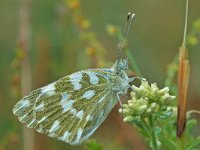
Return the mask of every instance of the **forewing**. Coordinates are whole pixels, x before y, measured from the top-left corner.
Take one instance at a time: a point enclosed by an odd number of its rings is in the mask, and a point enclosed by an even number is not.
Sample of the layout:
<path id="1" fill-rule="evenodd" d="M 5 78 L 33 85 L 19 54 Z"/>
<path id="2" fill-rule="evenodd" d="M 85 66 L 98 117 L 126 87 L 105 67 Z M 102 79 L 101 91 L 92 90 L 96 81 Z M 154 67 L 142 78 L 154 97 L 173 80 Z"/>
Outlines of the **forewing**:
<path id="1" fill-rule="evenodd" d="M 97 128 L 105 119 L 115 104 L 117 100 L 116 95 L 112 90 L 110 86 L 109 80 L 109 76 L 112 75 L 110 70 L 105 70 L 89 70 L 78 72 L 60 79 L 57 81 L 46 86 L 36 90 L 32 92 L 27 96 L 26 96 L 14 106 L 13 113 L 18 116 L 19 120 L 23 123 L 28 127 L 36 129 L 39 132 L 62 141 L 72 144 L 80 144 L 93 134 Z"/>

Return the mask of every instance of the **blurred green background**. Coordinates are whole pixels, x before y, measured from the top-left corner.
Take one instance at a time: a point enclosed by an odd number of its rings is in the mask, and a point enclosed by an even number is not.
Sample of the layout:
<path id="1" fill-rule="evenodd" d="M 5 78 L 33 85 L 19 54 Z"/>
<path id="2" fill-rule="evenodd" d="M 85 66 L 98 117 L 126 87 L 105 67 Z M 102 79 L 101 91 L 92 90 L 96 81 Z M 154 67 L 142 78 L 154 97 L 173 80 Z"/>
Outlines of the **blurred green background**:
<path id="1" fill-rule="evenodd" d="M 23 126 L 15 117 L 12 113 L 12 106 L 23 96 L 21 88 L 21 81 L 28 76 L 31 77 L 30 83 L 24 83 L 31 86 L 32 90 L 58 79 L 66 75 L 79 70 L 94 67 L 110 67 L 115 60 L 118 53 L 117 46 L 119 42 L 119 38 L 115 33 L 123 29 L 125 22 L 125 17 L 129 11 L 135 13 L 136 17 L 128 35 L 128 47 L 131 51 L 141 72 L 149 82 L 156 82 L 160 87 L 164 87 L 164 82 L 167 76 L 167 68 L 177 54 L 182 41 L 183 35 L 185 8 L 185 1 L 181 0 L 108 0 L 95 1 L 93 0 L 87 0 L 83 1 L 79 0 L 0 0 L 0 150 L 19 150 L 23 149 Z M 137 149 L 147 149 L 143 141 L 134 130 L 123 122 L 118 112 L 119 105 L 117 105 L 103 125 L 102 124 L 93 137 L 99 142 L 103 144 L 104 149 L 122 150 Z M 188 100 L 189 108 L 195 109 L 199 109 L 200 103 L 200 71 L 199 67 L 200 61 L 200 35 L 200 23 L 197 21 L 200 16 L 200 0 L 191 0 L 189 6 L 188 32 L 191 37 L 188 43 L 191 71 Z M 41 135 L 34 132 L 35 142 L 35 149 L 40 150 L 77 149 L 85 149 L 85 146 L 80 146 L 72 147 L 65 143 Z M 22 70 L 27 68 L 31 70 L 30 74 L 21 74 Z M 27 61 L 31 63 L 24 68 L 23 67 L 23 60 L 28 57 Z M 22 35 L 28 35 L 24 40 Z"/>

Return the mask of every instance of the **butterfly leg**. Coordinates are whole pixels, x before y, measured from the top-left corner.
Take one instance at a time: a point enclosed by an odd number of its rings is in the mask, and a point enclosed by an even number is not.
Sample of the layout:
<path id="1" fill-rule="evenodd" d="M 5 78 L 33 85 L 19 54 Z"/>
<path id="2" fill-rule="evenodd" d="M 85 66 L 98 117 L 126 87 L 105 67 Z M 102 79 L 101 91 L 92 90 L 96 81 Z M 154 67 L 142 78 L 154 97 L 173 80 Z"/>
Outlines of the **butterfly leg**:
<path id="1" fill-rule="evenodd" d="M 131 82 L 135 80 L 135 79 L 139 79 L 141 81 L 146 81 L 146 79 L 145 78 L 137 77 L 129 77 L 128 80 L 128 82 Z"/>
<path id="2" fill-rule="evenodd" d="M 122 120 L 124 118 L 123 115 L 123 109 L 121 100 L 119 95 L 124 96 L 127 98 L 124 94 L 124 92 L 119 92 L 117 93 L 118 101 L 119 101 L 122 112 Z"/>
<path id="3" fill-rule="evenodd" d="M 145 99 L 142 95 L 137 92 L 130 84 L 129 87 L 134 93 L 135 93 Z"/>

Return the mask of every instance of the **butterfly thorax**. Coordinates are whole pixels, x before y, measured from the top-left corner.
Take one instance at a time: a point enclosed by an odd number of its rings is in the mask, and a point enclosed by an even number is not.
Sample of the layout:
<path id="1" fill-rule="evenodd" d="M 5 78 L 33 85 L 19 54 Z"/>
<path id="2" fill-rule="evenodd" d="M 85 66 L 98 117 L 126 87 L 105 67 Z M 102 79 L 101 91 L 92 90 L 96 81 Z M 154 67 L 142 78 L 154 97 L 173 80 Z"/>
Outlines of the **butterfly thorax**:
<path id="1" fill-rule="evenodd" d="M 122 93 L 126 94 L 129 87 L 129 82 L 133 81 L 132 80 L 132 78 L 129 78 L 126 73 L 126 71 L 128 68 L 128 63 L 127 59 L 120 59 L 115 62 L 115 64 L 110 68 L 112 69 L 114 74 L 110 79 L 111 85 L 113 90 L 117 92 L 118 93 Z"/>

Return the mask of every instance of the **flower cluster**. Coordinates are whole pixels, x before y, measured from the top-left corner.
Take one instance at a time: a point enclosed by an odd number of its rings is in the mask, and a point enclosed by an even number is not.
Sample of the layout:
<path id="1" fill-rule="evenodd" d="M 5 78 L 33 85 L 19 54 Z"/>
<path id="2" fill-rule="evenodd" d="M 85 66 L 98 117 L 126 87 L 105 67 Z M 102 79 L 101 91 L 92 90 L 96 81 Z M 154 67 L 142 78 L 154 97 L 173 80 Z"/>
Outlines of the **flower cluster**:
<path id="1" fill-rule="evenodd" d="M 169 89 L 170 88 L 166 87 L 162 89 L 159 89 L 155 83 L 150 85 L 149 85 L 147 81 L 142 81 L 142 82 L 139 88 L 133 85 L 132 87 L 134 91 L 132 92 L 131 93 L 131 100 L 128 100 L 128 104 L 123 104 L 122 109 L 118 110 L 123 114 L 124 118 L 124 122 L 132 123 L 136 123 L 146 119 L 147 118 L 151 116 L 151 118 L 152 116 L 154 121 L 160 119 L 168 118 L 172 113 L 172 109 L 171 102 L 176 97 L 174 96 L 169 95 Z"/>

